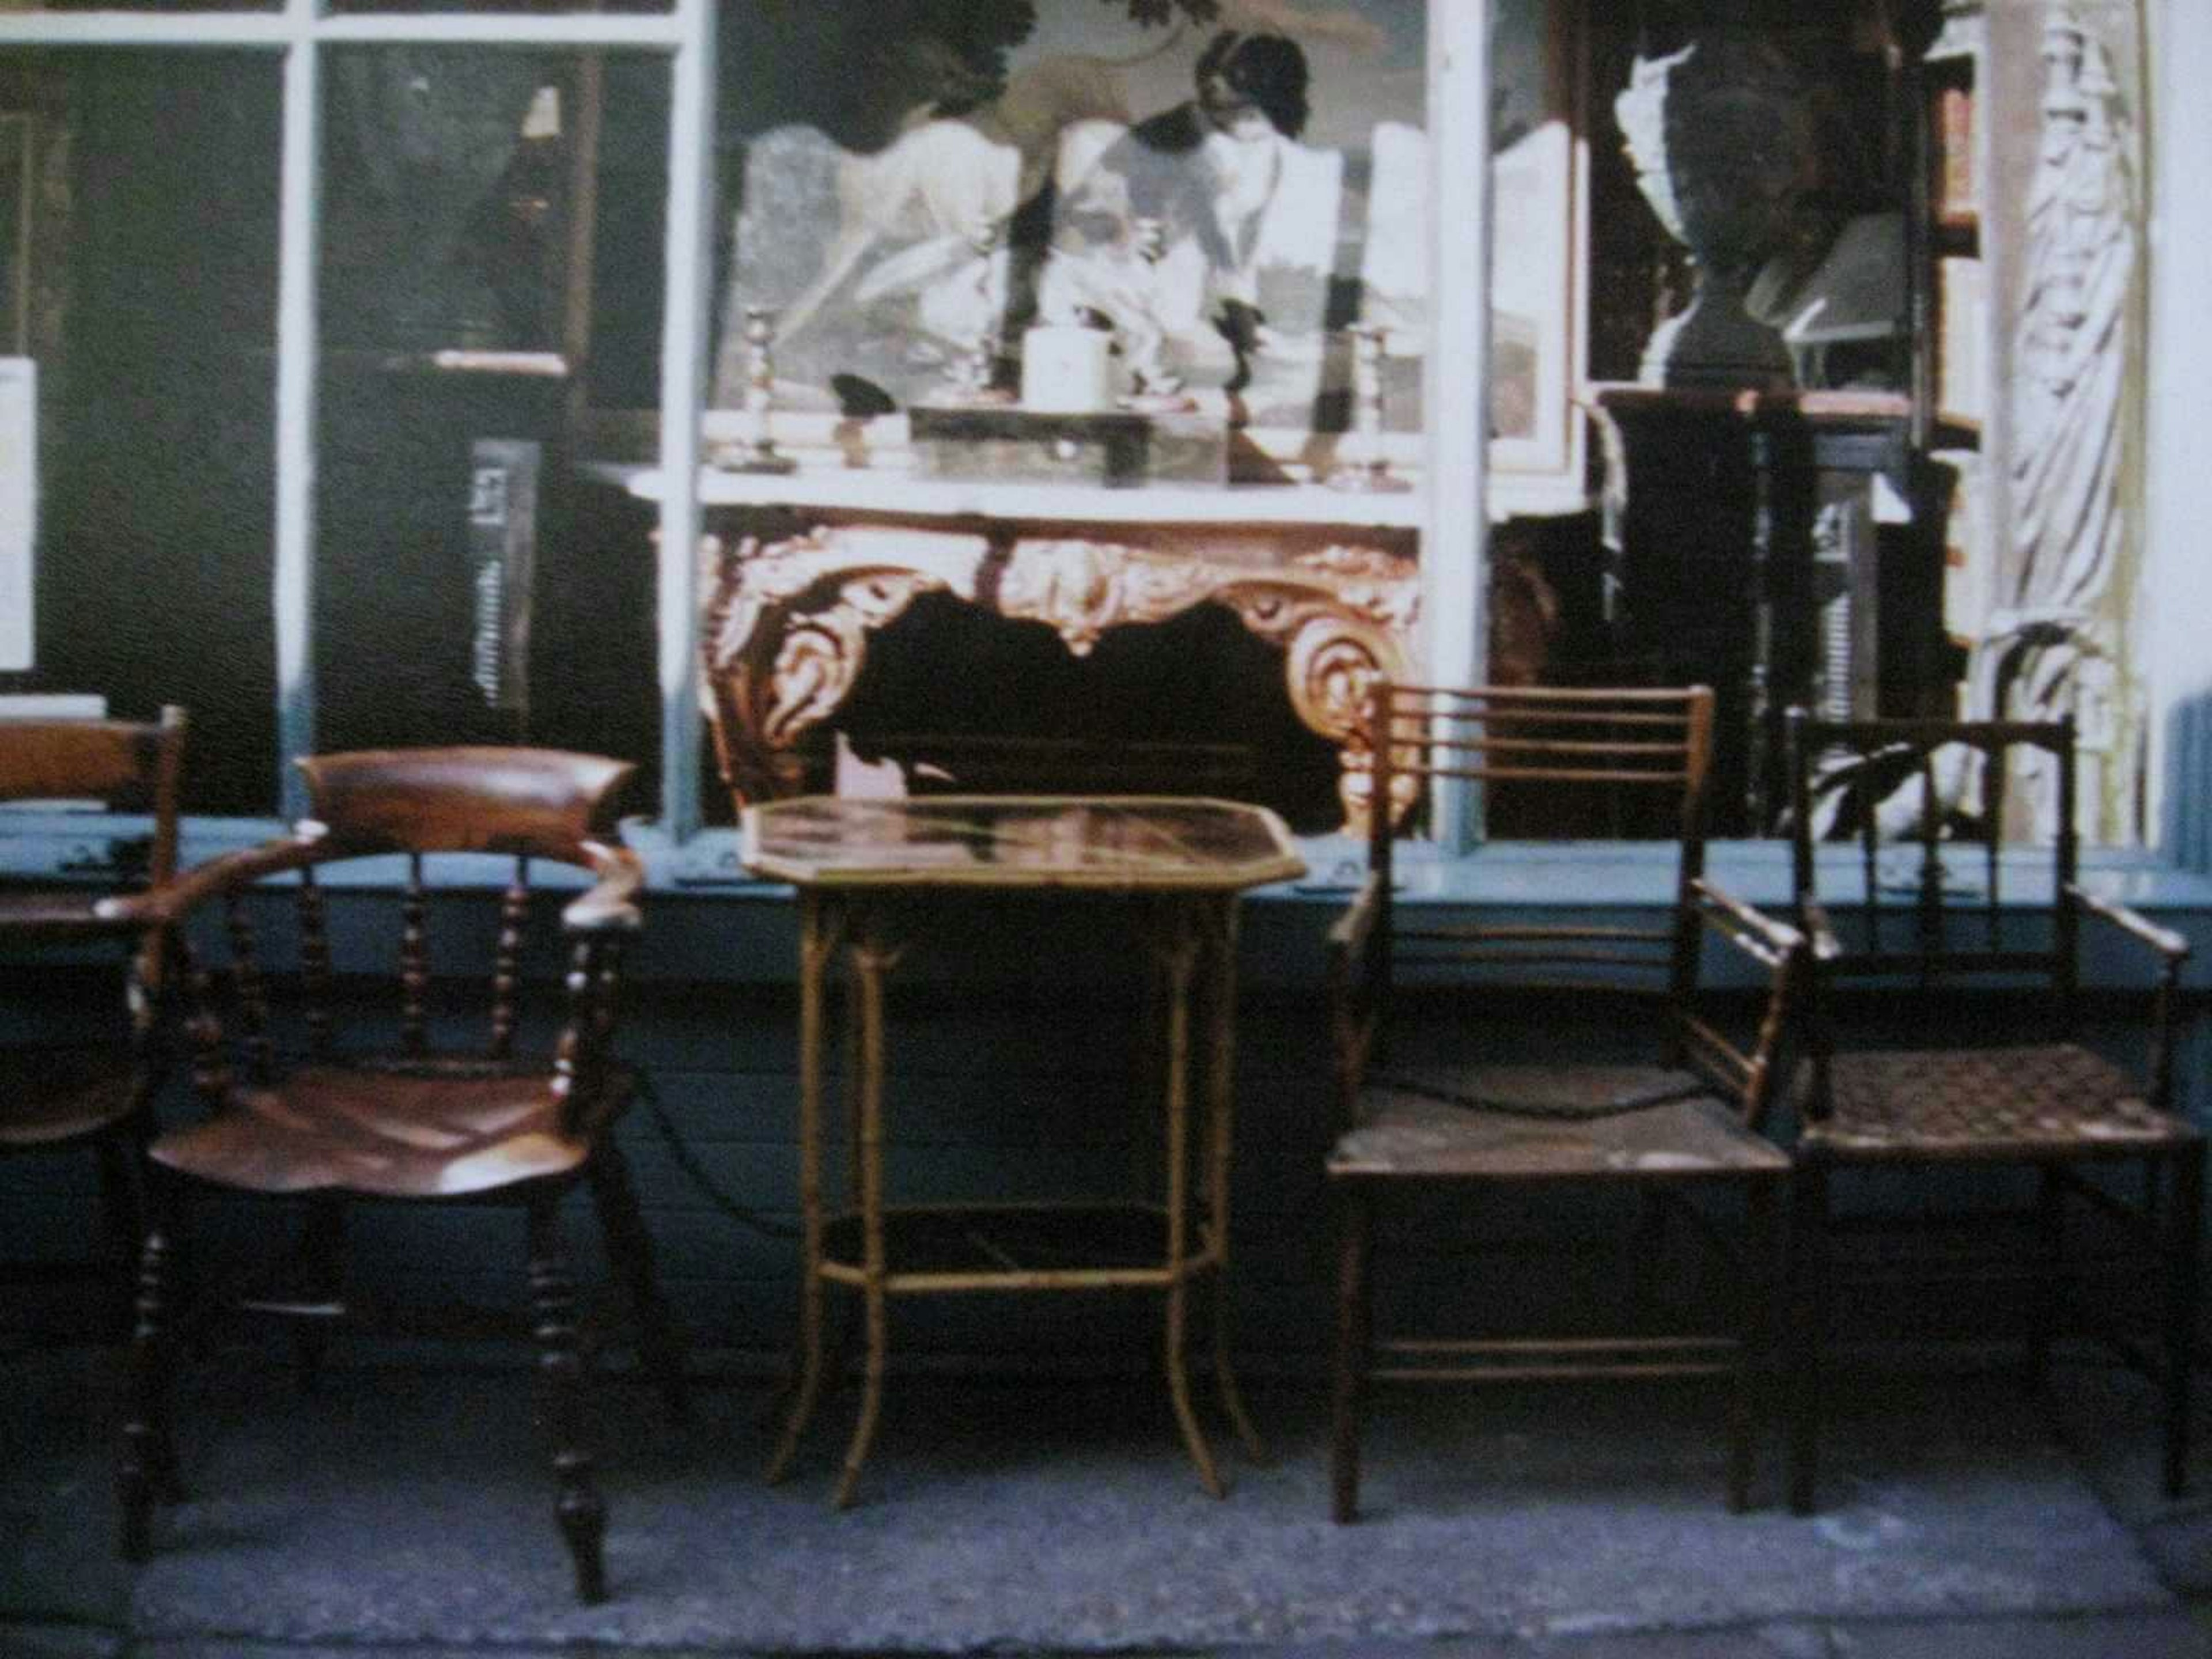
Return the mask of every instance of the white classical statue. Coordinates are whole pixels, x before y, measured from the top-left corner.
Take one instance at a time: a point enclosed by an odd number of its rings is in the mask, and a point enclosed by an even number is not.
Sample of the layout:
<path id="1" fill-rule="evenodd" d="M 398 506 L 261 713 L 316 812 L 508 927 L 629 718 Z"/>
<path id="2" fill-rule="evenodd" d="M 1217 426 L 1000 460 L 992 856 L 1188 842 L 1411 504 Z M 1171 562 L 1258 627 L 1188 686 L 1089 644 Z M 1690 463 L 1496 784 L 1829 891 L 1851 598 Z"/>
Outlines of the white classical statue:
<path id="1" fill-rule="evenodd" d="M 2130 331 L 2141 235 L 2127 111 L 2104 44 L 2072 9 L 2060 9 L 2045 26 L 2042 54 L 2045 74 L 2038 160 L 2025 204 L 2022 272 L 2008 405 L 2010 523 L 1996 612 L 1977 652 L 1969 704 L 1978 714 L 2032 720 L 2075 714 L 2081 727 L 2081 827 L 2091 835 L 2119 834 L 2139 719 L 2118 665 L 2118 579 L 2129 526 L 2119 500 L 2128 449 L 2127 404 Z M 2047 780 L 2027 777 L 2033 819 L 2041 834 L 2052 832 L 2055 805 Z"/>

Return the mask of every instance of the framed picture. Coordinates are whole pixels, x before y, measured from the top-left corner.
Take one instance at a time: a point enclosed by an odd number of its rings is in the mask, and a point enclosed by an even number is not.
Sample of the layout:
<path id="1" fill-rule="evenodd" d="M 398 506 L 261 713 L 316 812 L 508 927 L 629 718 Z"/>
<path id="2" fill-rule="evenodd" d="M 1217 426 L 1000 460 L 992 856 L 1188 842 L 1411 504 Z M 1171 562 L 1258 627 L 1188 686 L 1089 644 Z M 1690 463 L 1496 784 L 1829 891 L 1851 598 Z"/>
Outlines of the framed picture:
<path id="1" fill-rule="evenodd" d="M 835 432 L 849 453 L 855 425 L 929 404 L 1217 410 L 1246 437 L 1240 455 L 1296 467 L 1352 419 L 1355 326 L 1379 335 L 1378 415 L 1390 451 L 1418 464 L 1430 311 L 1426 9 L 1412 0 L 1336 0 L 1324 6 L 1229 4 L 1205 22 L 1107 0 L 1039 0 L 1033 27 L 995 44 L 926 7 L 940 32 L 839 31 L 838 15 L 888 15 L 847 0 L 747 46 L 758 85 L 820 89 L 743 136 L 713 403 L 744 409 L 764 348 L 780 430 Z M 1540 0 L 1495 0 L 1497 239 L 1493 467 L 1526 475 L 1579 471 L 1569 394 L 1575 380 L 1577 166 L 1565 31 Z"/>

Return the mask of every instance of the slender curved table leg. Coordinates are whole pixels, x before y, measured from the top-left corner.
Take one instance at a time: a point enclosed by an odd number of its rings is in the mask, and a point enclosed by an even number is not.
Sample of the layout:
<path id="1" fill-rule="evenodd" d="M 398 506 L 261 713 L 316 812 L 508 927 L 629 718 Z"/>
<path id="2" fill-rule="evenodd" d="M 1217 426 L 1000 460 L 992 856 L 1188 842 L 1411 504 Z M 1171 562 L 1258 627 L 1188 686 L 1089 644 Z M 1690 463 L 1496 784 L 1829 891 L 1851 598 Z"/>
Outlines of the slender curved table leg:
<path id="1" fill-rule="evenodd" d="M 821 1185 L 821 1139 L 823 1115 L 825 980 L 839 930 L 828 902 L 811 892 L 801 898 L 799 1049 L 800 1089 L 799 1133 L 802 1252 L 798 1367 L 784 1429 L 766 1469 L 766 1480 L 774 1484 L 787 1475 L 805 1429 L 819 1401 L 823 1369 L 822 1261 L 825 1245 Z"/>
<path id="2" fill-rule="evenodd" d="M 854 943 L 855 1017 L 859 1036 L 854 1100 L 859 1115 L 859 1203 L 863 1231 L 863 1290 L 867 1348 L 860 1407 L 835 1496 L 836 1507 L 849 1508 L 880 1420 L 888 1340 L 888 1264 L 884 1224 L 884 1153 L 883 1085 L 884 1059 L 884 981 L 898 957 L 896 948 L 886 945 L 872 924 Z"/>
<path id="3" fill-rule="evenodd" d="M 1213 1257 L 1212 1337 L 1214 1375 L 1224 1411 L 1247 1456 L 1256 1464 L 1268 1462 L 1266 1449 L 1247 1412 L 1236 1378 L 1230 1354 L 1230 1164 L 1233 1123 L 1233 1079 L 1237 927 L 1238 908 L 1233 897 L 1192 901 L 1206 913 L 1202 954 L 1205 961 L 1206 1132 L 1205 1168 L 1207 1188 L 1206 1208 Z"/>
<path id="4" fill-rule="evenodd" d="M 1226 1491 L 1193 1407 L 1187 1359 L 1189 1291 L 1189 1091 L 1191 1005 L 1200 942 L 1189 905 L 1169 899 L 1159 904 L 1158 945 L 1166 972 L 1165 1127 L 1167 1278 L 1164 1361 L 1172 1407 L 1188 1453 L 1209 1495 L 1221 1498 Z"/>

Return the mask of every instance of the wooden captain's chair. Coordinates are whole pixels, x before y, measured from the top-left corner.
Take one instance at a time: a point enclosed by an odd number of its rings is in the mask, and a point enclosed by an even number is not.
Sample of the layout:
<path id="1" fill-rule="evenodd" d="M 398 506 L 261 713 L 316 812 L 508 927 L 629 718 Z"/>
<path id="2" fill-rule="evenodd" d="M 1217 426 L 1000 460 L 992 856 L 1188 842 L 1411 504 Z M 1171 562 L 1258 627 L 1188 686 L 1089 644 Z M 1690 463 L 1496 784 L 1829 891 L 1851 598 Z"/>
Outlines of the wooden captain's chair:
<path id="1" fill-rule="evenodd" d="M 285 1197 L 304 1208 L 294 1281 L 247 1305 L 324 1323 L 344 1307 L 339 1260 L 346 1209 L 361 1201 L 509 1202 L 526 1213 L 528 1280 L 558 1492 L 556 1509 L 582 1601 L 604 1597 L 604 1510 L 585 1442 L 575 1291 L 559 1237 L 558 1205 L 573 1185 L 585 1183 L 640 1327 L 642 1356 L 673 1412 L 685 1406 L 679 1337 L 655 1284 L 647 1235 L 613 1128 L 635 1086 L 612 1051 L 623 951 L 640 929 L 641 861 L 612 838 L 616 803 L 632 767 L 598 757 L 530 749 L 444 748 L 335 754 L 301 761 L 313 812 L 288 837 L 204 865 L 143 899 L 137 912 L 160 924 L 181 925 L 214 910 L 193 938 L 208 950 L 193 974 L 195 1081 L 207 1118 L 158 1137 L 151 1148 L 159 1200 L 143 1255 L 129 1408 L 119 1452 L 122 1553 L 135 1560 L 149 1554 L 155 1502 L 178 1495 L 166 1396 L 177 1321 L 172 1290 L 175 1204 L 192 1185 Z M 565 979 L 566 1017 L 550 1042 L 536 1042 L 525 981 Z M 354 927 L 375 920 L 395 934 L 391 980 L 369 979 L 354 960 Z M 379 859 L 404 869 L 399 891 L 331 894 L 331 872 Z M 530 877 L 537 866 L 575 866 L 589 885 L 557 895 L 557 920 L 533 898 Z M 426 877 L 430 859 L 451 854 L 462 866 L 438 885 Z M 282 932 L 289 942 L 269 966 L 257 939 Z M 556 930 L 557 951 L 538 952 L 532 933 Z M 460 970 L 469 960 L 487 971 L 475 993 Z"/>
<path id="2" fill-rule="evenodd" d="M 70 1263 L 40 1261 L 9 1264 L 7 1277 L 46 1283 L 63 1276 L 102 1275 L 124 1290 L 143 1229 L 143 1151 L 154 1129 L 154 1106 L 166 1053 L 158 1012 L 165 965 L 162 931 L 112 906 L 118 877 L 106 872 L 96 877 L 0 884 L 0 957 L 12 974 L 77 969 L 89 956 L 113 957 L 125 981 L 112 1006 L 116 1030 L 105 1042 L 33 1029 L 11 1032 L 0 1051 L 0 1157 L 88 1149 L 97 1159 L 103 1220 L 112 1249 L 107 1259 Z M 88 802 L 146 817 L 142 879 L 160 884 L 173 873 L 187 720 L 184 710 L 171 706 L 154 723 L 100 719 L 0 719 L 0 803 Z"/>

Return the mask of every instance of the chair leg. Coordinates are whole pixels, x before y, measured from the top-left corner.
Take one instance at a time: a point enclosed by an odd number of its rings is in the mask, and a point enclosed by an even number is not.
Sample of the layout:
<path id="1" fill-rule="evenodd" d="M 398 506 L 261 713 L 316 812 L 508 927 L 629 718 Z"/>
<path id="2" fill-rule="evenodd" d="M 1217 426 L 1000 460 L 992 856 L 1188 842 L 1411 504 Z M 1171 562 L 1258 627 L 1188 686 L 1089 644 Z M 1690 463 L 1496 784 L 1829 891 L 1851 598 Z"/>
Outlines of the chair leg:
<path id="1" fill-rule="evenodd" d="M 1331 1462 L 1332 1514 L 1336 1522 L 1347 1523 L 1357 1518 L 1359 1474 L 1359 1421 L 1371 1336 L 1368 1263 L 1373 1226 L 1371 1200 L 1355 1188 L 1346 1188 L 1340 1205 L 1340 1249 L 1332 1387 L 1333 1417 Z"/>
<path id="2" fill-rule="evenodd" d="M 1759 1419 L 1759 1399 L 1772 1344 L 1780 1260 L 1777 1182 L 1761 1180 L 1746 1185 L 1750 1255 L 1739 1316 L 1737 1360 L 1730 1393 L 1726 1500 L 1730 1512 L 1740 1513 L 1748 1509 Z"/>
<path id="3" fill-rule="evenodd" d="M 2168 1498 L 2181 1496 L 2186 1481 L 2191 1380 L 2197 1316 L 2205 1158 L 2205 1147 L 2201 1142 L 2187 1147 L 2172 1159 L 2172 1202 L 2167 1217 L 2166 1342 L 2164 1373 L 2166 1414 L 2162 1488 Z"/>
<path id="4" fill-rule="evenodd" d="M 573 1557 L 577 1597 L 587 1605 L 605 1600 L 603 1542 L 606 1507 L 594 1484 L 591 1456 L 582 1445 L 580 1425 L 584 1380 L 577 1337 L 574 1285 L 561 1242 L 556 1199 L 550 1194 L 534 1197 L 529 1206 L 529 1275 L 542 1389 L 542 1415 L 550 1443 L 552 1464 L 559 1488 L 555 1516 Z"/>
<path id="5" fill-rule="evenodd" d="M 1814 1511 L 1821 1406 L 1821 1352 L 1828 1317 L 1831 1265 L 1827 1258 L 1828 1173 L 1818 1162 L 1800 1164 L 1793 1178 L 1793 1211 L 1788 1249 L 1788 1351 L 1785 1361 L 1789 1446 L 1788 1470 L 1789 1506 L 1794 1514 L 1808 1515 Z"/>
<path id="6" fill-rule="evenodd" d="M 332 1325 L 343 1299 L 345 1212 L 344 1200 L 332 1192 L 310 1196 L 304 1215 L 297 1254 L 301 1297 L 315 1309 L 293 1320 L 293 1339 L 301 1393 L 313 1395 L 320 1388 Z"/>
<path id="7" fill-rule="evenodd" d="M 125 1414 L 119 1439 L 116 1478 L 119 1509 L 118 1554 L 127 1561 L 142 1562 L 150 1556 L 153 1515 L 156 1504 L 180 1502 L 184 1497 L 169 1421 L 167 1371 L 173 1347 L 167 1328 L 173 1255 L 169 1231 L 162 1219 L 149 1220 L 140 1252 L 129 1361 Z"/>
<path id="8" fill-rule="evenodd" d="M 96 1144 L 101 1221 L 116 1262 L 116 1330 L 127 1340 L 133 1326 L 134 1279 L 138 1270 L 148 1226 L 149 1212 L 144 1149 L 150 1137 L 150 1125 L 136 1117 L 101 1137 Z"/>
<path id="9" fill-rule="evenodd" d="M 641 1359 L 660 1390 L 670 1418 L 678 1423 L 689 1419 L 690 1402 L 683 1334 L 659 1290 L 653 1263 L 651 1240 L 644 1224 L 625 1156 L 610 1135 L 595 1150 L 587 1167 L 592 1198 L 611 1264 L 623 1284 L 637 1332 Z"/>
<path id="10" fill-rule="evenodd" d="M 2037 1277 L 2033 1288 L 2031 1322 L 2024 1366 L 2024 1382 L 2030 1391 L 2040 1391 L 2046 1379 L 2050 1352 L 2064 1297 L 2064 1188 L 2059 1170 L 2047 1164 L 2039 1169 L 2036 1214 Z"/>

